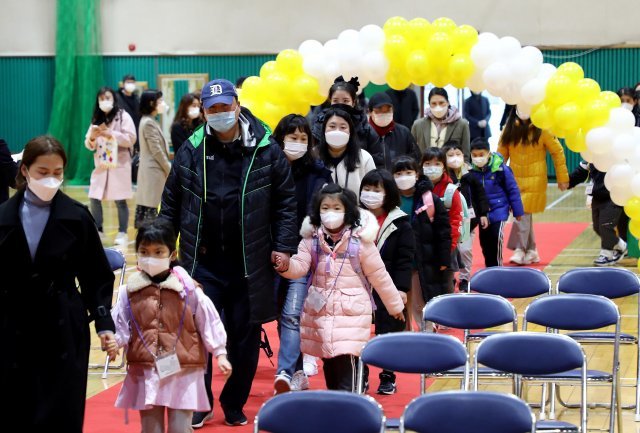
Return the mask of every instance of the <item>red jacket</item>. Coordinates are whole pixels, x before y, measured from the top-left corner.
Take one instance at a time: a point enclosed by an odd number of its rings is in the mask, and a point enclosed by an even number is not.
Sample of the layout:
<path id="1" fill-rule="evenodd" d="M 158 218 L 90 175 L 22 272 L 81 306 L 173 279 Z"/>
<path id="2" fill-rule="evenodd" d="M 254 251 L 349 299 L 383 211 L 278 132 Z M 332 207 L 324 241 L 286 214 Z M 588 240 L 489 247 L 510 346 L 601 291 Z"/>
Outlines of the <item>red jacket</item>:
<path id="1" fill-rule="evenodd" d="M 456 190 L 453 196 L 451 206 L 449 209 L 449 215 L 451 230 L 452 245 L 451 250 L 453 252 L 457 246 L 458 241 L 460 237 L 463 220 L 463 209 L 459 191 Z M 450 177 L 445 171 L 440 181 L 434 185 L 433 192 L 435 194 L 444 201 L 444 197 L 447 185 L 453 183 Z"/>

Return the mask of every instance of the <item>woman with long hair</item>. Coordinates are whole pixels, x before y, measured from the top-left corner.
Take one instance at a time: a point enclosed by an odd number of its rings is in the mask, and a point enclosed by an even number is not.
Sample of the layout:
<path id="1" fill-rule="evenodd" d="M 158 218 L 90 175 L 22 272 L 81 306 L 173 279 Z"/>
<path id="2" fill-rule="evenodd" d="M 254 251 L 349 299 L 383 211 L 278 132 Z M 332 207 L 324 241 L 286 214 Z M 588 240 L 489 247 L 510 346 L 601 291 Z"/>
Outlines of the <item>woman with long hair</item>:
<path id="1" fill-rule="evenodd" d="M 172 125 L 170 130 L 171 138 L 174 154 L 177 153 L 180 147 L 189 137 L 197 127 L 204 123 L 201 107 L 200 96 L 195 93 L 188 93 L 182 96 L 182 97 Z"/>

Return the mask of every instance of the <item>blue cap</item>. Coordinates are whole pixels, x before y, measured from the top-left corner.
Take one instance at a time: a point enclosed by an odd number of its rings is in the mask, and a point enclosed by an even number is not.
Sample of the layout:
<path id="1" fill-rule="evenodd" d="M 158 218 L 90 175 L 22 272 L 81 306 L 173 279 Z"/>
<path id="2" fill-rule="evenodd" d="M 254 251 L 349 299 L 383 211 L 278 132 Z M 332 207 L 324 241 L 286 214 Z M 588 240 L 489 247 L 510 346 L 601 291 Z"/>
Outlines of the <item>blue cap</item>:
<path id="1" fill-rule="evenodd" d="M 230 81 L 223 79 L 217 79 L 209 82 L 202 88 L 201 97 L 201 103 L 205 109 L 209 108 L 213 105 L 218 103 L 230 105 L 238 95 L 234 86 Z"/>

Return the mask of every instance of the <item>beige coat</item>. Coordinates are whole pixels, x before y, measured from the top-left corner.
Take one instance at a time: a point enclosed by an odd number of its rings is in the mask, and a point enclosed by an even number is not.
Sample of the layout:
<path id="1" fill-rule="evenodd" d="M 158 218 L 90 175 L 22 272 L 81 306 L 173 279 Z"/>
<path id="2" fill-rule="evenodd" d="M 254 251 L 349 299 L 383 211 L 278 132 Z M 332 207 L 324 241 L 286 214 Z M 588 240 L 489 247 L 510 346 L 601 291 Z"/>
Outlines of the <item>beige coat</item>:
<path id="1" fill-rule="evenodd" d="M 466 160 L 470 162 L 470 138 L 469 125 L 467 120 L 461 118 L 452 123 L 447 125 L 444 132 L 444 136 L 438 143 L 437 147 L 441 147 L 449 141 L 457 141 L 462 147 Z M 431 130 L 433 123 L 429 117 L 425 117 L 415 121 L 411 129 L 411 132 L 422 153 L 431 146 Z"/>
<path id="2" fill-rule="evenodd" d="M 160 204 L 161 198 L 165 183 L 171 169 L 166 140 L 163 134 L 160 126 L 156 120 L 149 116 L 143 116 L 139 126 L 140 158 L 138 173 L 138 177 L 136 199 L 136 205 L 153 208 L 157 208 Z"/>

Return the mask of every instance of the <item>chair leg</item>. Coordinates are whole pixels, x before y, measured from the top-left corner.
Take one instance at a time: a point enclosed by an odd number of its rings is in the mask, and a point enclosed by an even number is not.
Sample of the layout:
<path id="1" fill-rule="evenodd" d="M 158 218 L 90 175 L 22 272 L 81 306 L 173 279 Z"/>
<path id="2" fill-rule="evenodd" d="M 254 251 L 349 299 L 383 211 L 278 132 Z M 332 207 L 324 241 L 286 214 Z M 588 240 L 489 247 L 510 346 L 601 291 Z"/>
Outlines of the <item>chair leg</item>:
<path id="1" fill-rule="evenodd" d="M 550 404 L 549 413 L 549 417 L 547 417 L 551 420 L 555 420 L 556 418 L 556 403 L 557 393 L 556 384 L 552 382 L 551 387 Z"/>
<path id="2" fill-rule="evenodd" d="M 545 420 L 546 418 L 546 401 L 547 383 L 543 383 L 542 385 L 541 396 L 540 409 L 539 416 L 539 420 Z"/>
<path id="3" fill-rule="evenodd" d="M 104 369 L 101 378 L 103 379 L 107 379 L 108 377 L 109 362 L 110 362 L 109 356 L 107 353 L 104 365 Z"/>
<path id="4" fill-rule="evenodd" d="M 635 411 L 635 421 L 640 423 L 640 342 L 636 344 L 636 358 L 637 363 L 636 378 L 635 389 L 636 387 Z M 639 320 L 640 322 L 640 317 Z"/>

